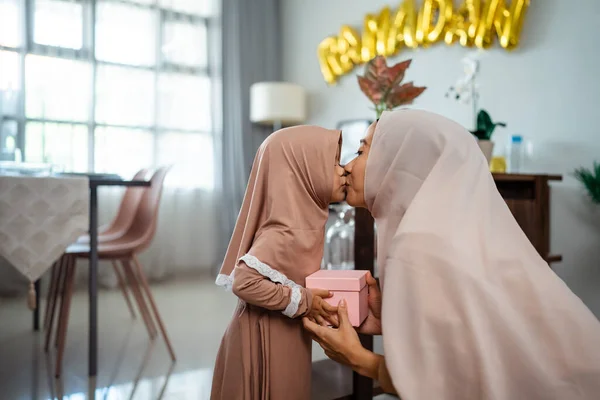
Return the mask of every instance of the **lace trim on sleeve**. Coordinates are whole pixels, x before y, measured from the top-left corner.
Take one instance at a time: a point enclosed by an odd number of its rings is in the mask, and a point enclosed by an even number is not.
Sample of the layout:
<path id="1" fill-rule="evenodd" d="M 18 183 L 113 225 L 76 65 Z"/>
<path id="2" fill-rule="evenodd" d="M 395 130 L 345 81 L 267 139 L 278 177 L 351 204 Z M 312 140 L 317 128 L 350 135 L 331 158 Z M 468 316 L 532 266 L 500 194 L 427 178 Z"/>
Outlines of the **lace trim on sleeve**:
<path id="1" fill-rule="evenodd" d="M 246 254 L 239 259 L 251 268 L 255 270 L 273 282 L 281 284 L 291 288 L 292 289 L 290 302 L 286 308 L 282 313 L 289 318 L 293 318 L 298 310 L 302 295 L 301 291 L 302 287 L 286 277 L 285 275 L 269 266 L 250 254 Z M 231 283 L 234 281 L 231 278 Z"/>
<path id="2" fill-rule="evenodd" d="M 216 285 L 221 287 L 228 291 L 232 291 L 234 278 L 234 271 L 229 275 L 223 274 L 219 274 L 216 279 L 215 282 Z"/>

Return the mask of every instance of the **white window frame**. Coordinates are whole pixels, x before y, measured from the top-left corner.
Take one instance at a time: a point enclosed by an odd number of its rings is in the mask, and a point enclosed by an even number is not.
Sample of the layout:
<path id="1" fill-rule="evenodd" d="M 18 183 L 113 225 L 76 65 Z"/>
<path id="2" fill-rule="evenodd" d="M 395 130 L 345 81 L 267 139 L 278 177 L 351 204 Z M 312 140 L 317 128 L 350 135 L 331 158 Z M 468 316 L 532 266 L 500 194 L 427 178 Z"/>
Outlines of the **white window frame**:
<path id="1" fill-rule="evenodd" d="M 109 127 L 131 129 L 141 129 L 152 132 L 154 137 L 154 157 L 156 161 L 157 141 L 162 133 L 175 133 L 206 134 L 213 138 L 213 142 L 216 146 L 214 131 L 219 124 L 214 120 L 215 112 L 212 112 L 212 132 L 160 127 L 158 121 L 158 76 L 163 73 L 176 73 L 193 76 L 205 76 L 212 80 L 215 75 L 211 65 L 215 43 L 211 38 L 211 24 L 219 22 L 215 18 L 193 15 L 166 9 L 158 4 L 151 5 L 136 3 L 130 0 L 105 0 L 155 11 L 159 15 L 156 36 L 156 63 L 154 67 L 149 67 L 107 62 L 95 58 L 95 28 L 97 0 L 64 0 L 83 4 L 82 28 L 83 47 L 79 50 L 36 44 L 34 40 L 34 24 L 35 0 L 24 0 L 21 11 L 22 25 L 22 43 L 20 48 L 7 47 L 0 45 L 0 50 L 17 53 L 19 57 L 19 107 L 16 115 L 0 115 L 0 129 L 5 121 L 16 121 L 17 125 L 16 148 L 20 149 L 26 162 L 26 124 L 30 122 L 53 123 L 61 123 L 87 126 L 88 134 L 88 170 L 95 171 L 95 132 L 97 127 Z M 86 62 L 91 65 L 92 71 L 90 107 L 90 114 L 87 122 L 41 118 L 28 118 L 26 114 L 26 91 L 25 58 L 31 54 Z M 155 78 L 155 97 L 154 122 L 152 126 L 138 126 L 97 123 L 95 117 L 97 68 L 101 65 L 121 66 L 131 69 L 152 71 Z M 207 68 L 183 66 L 164 61 L 160 53 L 163 43 L 163 30 L 167 21 L 182 21 L 205 26 L 207 31 L 206 45 L 207 51 Z"/>

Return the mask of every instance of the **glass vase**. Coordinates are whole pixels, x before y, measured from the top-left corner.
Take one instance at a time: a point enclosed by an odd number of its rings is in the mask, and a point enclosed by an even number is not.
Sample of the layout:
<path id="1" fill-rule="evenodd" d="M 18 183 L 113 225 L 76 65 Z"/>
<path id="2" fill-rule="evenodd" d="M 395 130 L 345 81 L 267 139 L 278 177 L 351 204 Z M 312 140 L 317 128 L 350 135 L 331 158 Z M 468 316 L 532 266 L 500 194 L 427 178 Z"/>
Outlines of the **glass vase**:
<path id="1" fill-rule="evenodd" d="M 344 202 L 343 204 L 336 204 L 331 206 L 336 213 L 336 219 L 332 226 L 327 229 L 325 240 L 324 269 L 333 270 L 354 270 L 354 240 L 355 230 L 354 209 Z"/>

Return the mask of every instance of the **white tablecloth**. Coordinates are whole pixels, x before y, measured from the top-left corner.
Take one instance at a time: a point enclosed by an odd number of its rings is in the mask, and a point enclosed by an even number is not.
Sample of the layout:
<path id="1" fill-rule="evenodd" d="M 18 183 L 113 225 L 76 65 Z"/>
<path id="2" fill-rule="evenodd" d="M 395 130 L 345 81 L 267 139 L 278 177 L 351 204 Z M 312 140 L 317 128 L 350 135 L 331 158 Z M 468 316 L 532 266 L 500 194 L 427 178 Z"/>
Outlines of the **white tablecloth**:
<path id="1" fill-rule="evenodd" d="M 89 183 L 87 178 L 75 177 L 53 177 L 7 176 L 0 175 L 0 255 L 4 258 L 32 282 L 42 276 L 47 270 L 63 253 L 67 246 L 73 242 L 82 234 L 87 232 L 89 224 Z"/>

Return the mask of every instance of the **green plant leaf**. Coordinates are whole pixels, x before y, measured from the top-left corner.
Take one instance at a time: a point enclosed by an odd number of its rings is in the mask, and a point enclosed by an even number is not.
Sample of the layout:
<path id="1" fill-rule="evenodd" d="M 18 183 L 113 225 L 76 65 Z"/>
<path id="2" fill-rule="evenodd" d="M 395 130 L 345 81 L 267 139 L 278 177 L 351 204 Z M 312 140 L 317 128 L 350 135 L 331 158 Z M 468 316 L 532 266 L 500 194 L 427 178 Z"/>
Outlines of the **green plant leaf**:
<path id="1" fill-rule="evenodd" d="M 490 140 L 490 138 L 487 134 L 487 131 L 478 129 L 479 130 L 471 131 L 470 132 L 479 140 Z"/>
<path id="2" fill-rule="evenodd" d="M 485 131 L 485 135 L 486 139 L 480 139 L 483 140 L 490 140 L 493 133 L 496 127 L 499 126 L 506 127 L 506 123 L 500 122 L 494 123 L 491 118 L 489 114 L 485 109 L 481 109 L 477 116 L 477 126 L 476 131 Z"/>
<path id="3" fill-rule="evenodd" d="M 594 162 L 592 169 L 588 169 L 583 167 L 576 169 L 573 174 L 576 179 L 581 182 L 585 189 L 592 202 L 600 205 L 600 162 Z"/>
<path id="4" fill-rule="evenodd" d="M 479 111 L 477 118 L 477 129 L 485 130 L 487 131 L 493 124 L 490 115 L 483 109 Z"/>

